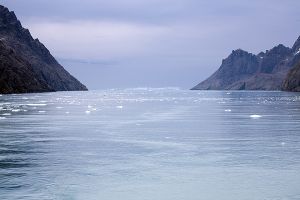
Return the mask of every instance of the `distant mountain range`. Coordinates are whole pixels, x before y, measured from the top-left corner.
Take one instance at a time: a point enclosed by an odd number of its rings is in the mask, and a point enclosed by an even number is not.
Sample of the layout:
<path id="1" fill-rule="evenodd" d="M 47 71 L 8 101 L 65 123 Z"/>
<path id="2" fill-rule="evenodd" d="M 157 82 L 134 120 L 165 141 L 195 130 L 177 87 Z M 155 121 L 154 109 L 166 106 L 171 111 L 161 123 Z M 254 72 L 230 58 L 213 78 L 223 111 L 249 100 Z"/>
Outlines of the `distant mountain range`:
<path id="1" fill-rule="evenodd" d="M 44 45 L 37 39 L 33 39 L 29 31 L 29 30 L 23 28 L 20 22 L 15 15 L 14 12 L 10 12 L 6 7 L 0 5 L 0 93 L 4 94 L 15 93 L 40 92 L 63 91 L 88 90 L 87 88 L 66 71 L 55 59 Z"/>
<path id="2" fill-rule="evenodd" d="M 252 54 L 240 49 L 233 51 L 229 57 L 223 60 L 219 69 L 207 79 L 196 86 L 191 90 L 277 90 L 300 91 L 300 36 L 291 49 L 281 44 L 265 52 L 262 52 L 257 55 Z"/>

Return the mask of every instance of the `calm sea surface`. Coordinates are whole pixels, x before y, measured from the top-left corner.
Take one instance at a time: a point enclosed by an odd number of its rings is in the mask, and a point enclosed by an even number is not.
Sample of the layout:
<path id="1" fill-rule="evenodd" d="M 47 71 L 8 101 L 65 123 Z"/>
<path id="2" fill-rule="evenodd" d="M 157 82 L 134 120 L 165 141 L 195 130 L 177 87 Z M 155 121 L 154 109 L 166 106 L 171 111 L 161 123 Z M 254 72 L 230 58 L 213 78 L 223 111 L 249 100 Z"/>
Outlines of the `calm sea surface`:
<path id="1" fill-rule="evenodd" d="M 166 89 L 140 89 L 112 90 L 81 92 L 65 92 L 38 94 L 10 95 L 0 96 L 0 200 L 157 200 L 300 200 L 300 93 L 269 92 L 186 91 L 172 88 Z"/>

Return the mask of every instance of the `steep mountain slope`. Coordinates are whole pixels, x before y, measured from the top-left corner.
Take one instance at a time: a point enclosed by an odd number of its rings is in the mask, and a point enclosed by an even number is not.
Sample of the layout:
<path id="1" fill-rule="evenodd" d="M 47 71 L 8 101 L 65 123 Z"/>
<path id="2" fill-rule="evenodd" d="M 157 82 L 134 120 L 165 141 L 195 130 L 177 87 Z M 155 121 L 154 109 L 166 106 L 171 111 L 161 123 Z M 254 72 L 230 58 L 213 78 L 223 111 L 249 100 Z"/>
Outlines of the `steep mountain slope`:
<path id="1" fill-rule="evenodd" d="M 257 55 L 252 54 L 242 50 L 233 51 L 229 57 L 223 60 L 222 64 L 218 70 L 210 77 L 193 88 L 193 90 L 281 90 L 283 82 L 286 76 L 291 69 L 300 59 L 300 52 L 298 53 L 300 46 L 300 36 L 291 49 L 281 44 L 265 52 L 262 52 Z"/>
<path id="2" fill-rule="evenodd" d="M 54 91 L 45 83 L 47 82 L 42 82 L 36 79 L 36 75 L 33 70 L 30 64 L 25 60 L 21 57 L 16 54 L 14 50 L 10 48 L 4 43 L 0 41 L 0 86 L 1 93 L 24 93 L 32 91 L 39 92 Z"/>
<path id="3" fill-rule="evenodd" d="M 284 82 L 283 86 L 283 90 L 287 91 L 300 92 L 300 61 L 288 74 L 286 80 Z"/>
<path id="4" fill-rule="evenodd" d="M 0 93 L 12 93 L 35 92 L 66 91 L 83 90 L 87 90 L 87 88 L 72 76 L 58 63 L 45 46 L 36 39 L 34 40 L 28 30 L 23 28 L 13 12 L 11 12 L 6 8 L 0 5 Z"/>

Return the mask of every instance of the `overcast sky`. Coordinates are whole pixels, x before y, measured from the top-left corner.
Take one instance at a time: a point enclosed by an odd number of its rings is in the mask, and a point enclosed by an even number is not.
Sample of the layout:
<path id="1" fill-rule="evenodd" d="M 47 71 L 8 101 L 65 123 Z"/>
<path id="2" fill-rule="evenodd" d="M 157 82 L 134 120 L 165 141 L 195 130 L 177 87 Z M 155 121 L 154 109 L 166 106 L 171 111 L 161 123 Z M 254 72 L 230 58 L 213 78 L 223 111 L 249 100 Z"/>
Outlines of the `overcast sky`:
<path id="1" fill-rule="evenodd" d="M 185 88 L 190 88 L 206 78 L 220 66 L 222 60 L 228 56 L 232 50 L 240 48 L 255 53 L 269 49 L 280 43 L 290 47 L 300 34 L 299 0 L 205 0 L 83 0 L 1 0 L 2 4 L 14 11 L 24 26 L 29 29 L 34 38 L 39 38 L 66 69 L 91 89 L 135 87 L 164 87 L 171 86 Z"/>

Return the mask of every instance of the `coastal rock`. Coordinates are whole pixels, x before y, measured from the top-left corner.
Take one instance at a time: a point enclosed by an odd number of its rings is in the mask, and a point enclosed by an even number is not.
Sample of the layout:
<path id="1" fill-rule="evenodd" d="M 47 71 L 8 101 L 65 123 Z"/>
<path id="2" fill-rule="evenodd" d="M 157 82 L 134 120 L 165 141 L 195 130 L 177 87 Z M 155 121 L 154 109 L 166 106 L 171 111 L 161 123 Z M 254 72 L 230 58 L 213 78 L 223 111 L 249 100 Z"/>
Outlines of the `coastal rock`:
<path id="1" fill-rule="evenodd" d="M 37 39 L 33 39 L 28 29 L 24 29 L 14 13 L 9 11 L 6 7 L 0 5 L 0 92 L 5 94 L 10 93 L 41 92 L 64 91 L 68 91 L 87 90 L 87 88 L 66 71 L 55 59 L 50 53 L 48 49 Z"/>
<path id="2" fill-rule="evenodd" d="M 284 82 L 283 86 L 283 90 L 288 91 L 296 92 L 300 92 L 300 61 L 288 74 L 285 81 Z"/>

